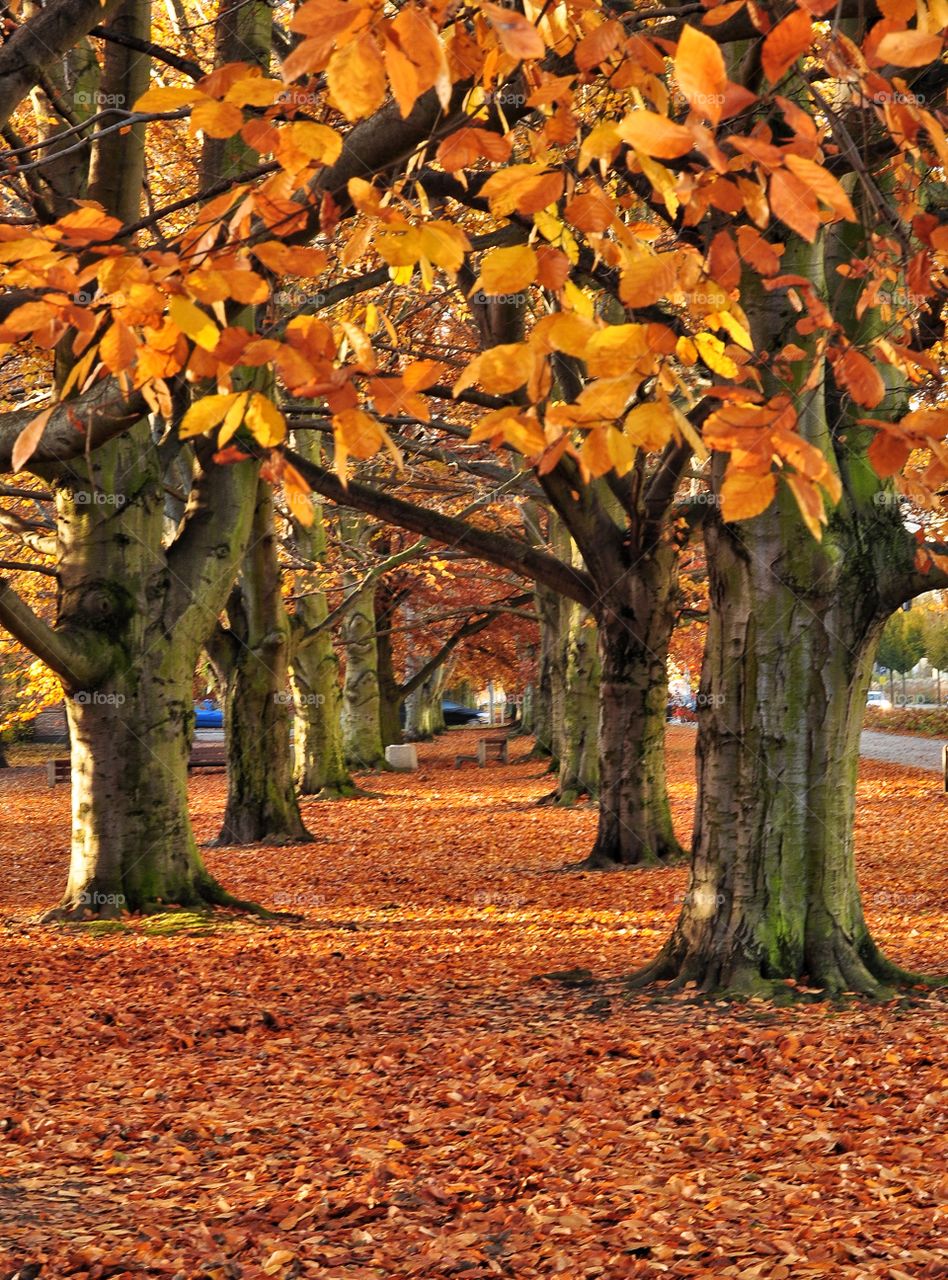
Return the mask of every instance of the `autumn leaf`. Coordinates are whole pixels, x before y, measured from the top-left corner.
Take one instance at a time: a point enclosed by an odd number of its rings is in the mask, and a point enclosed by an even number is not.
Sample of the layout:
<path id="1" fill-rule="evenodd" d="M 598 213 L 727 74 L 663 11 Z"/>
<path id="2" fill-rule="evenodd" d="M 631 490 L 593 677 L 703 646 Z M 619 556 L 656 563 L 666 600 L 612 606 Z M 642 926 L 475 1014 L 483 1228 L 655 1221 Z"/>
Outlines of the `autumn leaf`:
<path id="1" fill-rule="evenodd" d="M 522 14 L 494 3 L 483 2 L 479 6 L 480 13 L 488 19 L 506 53 L 517 60 L 525 60 L 541 58 L 545 55 L 545 46 L 542 38 L 537 30 Z"/>
<path id="2" fill-rule="evenodd" d="M 477 382 L 487 390 L 501 394 L 512 392 L 527 382 L 531 376 L 534 368 L 535 356 L 528 345 L 513 343 L 494 346 L 473 359 L 454 384 L 453 392 L 455 396 L 467 387 Z"/>
<path id="3" fill-rule="evenodd" d="M 686 25 L 679 39 L 674 62 L 675 78 L 682 93 L 695 113 L 715 124 L 720 122 L 728 79 L 720 46 L 711 38 L 691 25 Z"/>
<path id="4" fill-rule="evenodd" d="M 761 52 L 761 62 L 765 75 L 774 84 L 781 80 L 788 70 L 809 47 L 812 36 L 812 21 L 803 9 L 796 8 L 769 32 L 764 40 Z"/>
<path id="5" fill-rule="evenodd" d="M 57 406 L 54 404 L 41 412 L 28 423 L 19 433 L 13 445 L 11 456 L 11 468 L 14 473 L 19 472 L 33 454 L 40 443 L 47 424 Z"/>
<path id="6" fill-rule="evenodd" d="M 666 117 L 647 110 L 637 110 L 625 116 L 618 127 L 621 138 L 646 155 L 662 159 L 672 159 L 684 155 L 694 148 L 696 140 L 689 129 L 670 120 Z"/>
<path id="7" fill-rule="evenodd" d="M 493 249 L 484 257 L 479 278 L 479 285 L 487 295 L 500 295 L 515 293 L 534 283 L 537 277 L 537 260 L 535 251 L 527 245 Z"/>
<path id="8" fill-rule="evenodd" d="M 722 485 L 720 497 L 722 519 L 729 523 L 752 518 L 767 509 L 776 494 L 776 475 L 771 472 L 760 474 L 729 466 Z"/>
<path id="9" fill-rule="evenodd" d="M 229 393 L 204 396 L 194 402 L 184 414 L 179 427 L 179 438 L 186 439 L 207 432 L 222 422 L 229 411 L 237 404 L 242 412 L 247 393 Z"/>
<path id="10" fill-rule="evenodd" d="M 836 376 L 857 403 L 862 406 L 872 408 L 879 404 L 885 395 L 885 384 L 875 365 L 862 353 L 850 346 L 837 356 L 833 365 Z"/>
<path id="11" fill-rule="evenodd" d="M 169 302 L 168 311 L 170 318 L 180 331 L 188 336 L 201 348 L 210 351 L 216 347 L 220 334 L 216 324 L 199 308 L 189 300 L 177 294 Z"/>
<path id="12" fill-rule="evenodd" d="M 330 58 L 326 71 L 327 80 L 333 101 L 348 120 L 355 121 L 371 115 L 384 101 L 386 83 L 383 57 L 373 36 L 368 31 L 337 48 Z"/>
<path id="13" fill-rule="evenodd" d="M 920 67 L 939 61 L 944 45 L 944 40 L 940 34 L 928 33 L 918 30 L 888 32 L 883 36 L 876 48 L 876 56 L 878 61 L 904 67 Z"/>

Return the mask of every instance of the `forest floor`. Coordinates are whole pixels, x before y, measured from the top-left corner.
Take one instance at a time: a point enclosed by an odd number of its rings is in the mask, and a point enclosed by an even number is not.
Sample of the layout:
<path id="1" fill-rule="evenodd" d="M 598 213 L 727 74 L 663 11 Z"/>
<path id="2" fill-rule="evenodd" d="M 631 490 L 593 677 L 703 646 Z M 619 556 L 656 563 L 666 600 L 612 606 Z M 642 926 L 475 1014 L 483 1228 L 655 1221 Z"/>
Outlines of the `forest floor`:
<path id="1" fill-rule="evenodd" d="M 0 895 L 0 1278 L 177 1277 L 182 1280 L 449 1278 L 736 1277 L 749 1280 L 948 1277 L 948 995 L 877 1004 L 859 1002 L 737 1005 L 624 991 L 622 977 L 653 956 L 671 926 L 687 882 L 684 868 L 600 874 L 563 872 L 591 845 L 595 812 L 535 806 L 551 782 L 516 742 L 510 766 L 452 768 L 473 733 L 454 734 L 420 749 L 420 772 L 371 778 L 385 798 L 303 806 L 317 843 L 297 847 L 206 850 L 209 867 L 232 892 L 302 916 L 301 922 L 165 916 L 111 926 L 35 926 L 33 916 L 61 894 L 67 855 L 69 787 L 47 788 L 39 766 L 0 773 L 2 888 Z M 901 965 L 928 972 L 948 969 L 948 801 L 931 773 L 864 761 L 859 787 L 858 854 L 867 915 L 883 948 Z M 687 837 L 693 803 L 692 732 L 669 732 L 670 791 L 681 838 Z M 224 778 L 218 774 L 193 780 L 194 817 L 201 840 L 214 837 L 223 807 Z"/>

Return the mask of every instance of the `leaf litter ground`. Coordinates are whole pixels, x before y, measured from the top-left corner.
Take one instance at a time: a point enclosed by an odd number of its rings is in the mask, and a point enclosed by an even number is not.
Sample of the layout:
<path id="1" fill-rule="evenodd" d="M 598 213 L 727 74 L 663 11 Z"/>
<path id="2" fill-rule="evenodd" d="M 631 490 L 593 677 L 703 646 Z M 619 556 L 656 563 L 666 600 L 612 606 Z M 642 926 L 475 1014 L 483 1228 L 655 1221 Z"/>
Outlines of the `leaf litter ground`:
<path id="1" fill-rule="evenodd" d="M 49 791 L 38 767 L 0 774 L 4 810 L 0 1126 L 0 1277 L 320 1277 L 361 1280 L 389 1277 L 767 1277 L 935 1277 L 948 1275 L 948 1001 L 943 993 L 913 1002 L 730 1006 L 623 993 L 621 978 L 652 955 L 670 928 L 687 881 L 684 868 L 587 875 L 561 870 L 589 850 L 595 813 L 535 807 L 550 779 L 516 747 L 511 766 L 452 768 L 473 735 L 455 734 L 421 750 L 421 772 L 370 780 L 385 799 L 303 805 L 317 845 L 206 851 L 211 870 L 235 893 L 304 917 L 298 924 L 167 916 L 110 927 L 35 927 L 31 916 L 60 895 L 67 855 L 68 787 Z M 946 970 L 948 803 L 930 774 L 866 761 L 860 783 L 857 843 L 868 918 L 885 949 L 900 965 L 931 972 Z M 671 796 L 679 833 L 687 835 L 694 795 L 691 733 L 670 731 Z M 225 788 L 219 775 L 193 781 L 193 812 L 200 839 L 216 835 Z"/>

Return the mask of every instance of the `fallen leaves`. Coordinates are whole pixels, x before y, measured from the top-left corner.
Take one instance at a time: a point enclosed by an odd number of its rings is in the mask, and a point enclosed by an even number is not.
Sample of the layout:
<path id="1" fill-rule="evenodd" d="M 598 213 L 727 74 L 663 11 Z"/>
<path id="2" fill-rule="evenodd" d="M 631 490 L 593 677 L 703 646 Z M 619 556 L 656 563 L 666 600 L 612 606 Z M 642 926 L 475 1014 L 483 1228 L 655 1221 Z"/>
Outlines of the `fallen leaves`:
<path id="1" fill-rule="evenodd" d="M 622 1276 L 839 1277 L 844 1280 L 943 1275 L 948 1151 L 940 1119 L 948 1102 L 944 997 L 911 1007 L 722 1005 L 625 995 L 620 978 L 654 954 L 672 923 L 687 882 L 684 869 L 562 874 L 591 843 L 595 812 L 535 807 L 550 782 L 534 762 L 456 771 L 457 735 L 421 750 L 421 772 L 372 780 L 386 799 L 303 805 L 321 843 L 289 849 L 206 850 L 209 866 L 239 893 L 305 917 L 300 925 L 159 918 L 112 930 L 25 928 L 28 913 L 60 892 L 68 827 L 68 788 L 46 789 L 39 769 L 3 773 L 5 927 L 0 935 L 0 983 L 6 996 L 0 1032 L 0 1272 L 42 1259 L 42 1277 L 156 1276 L 321 1278 Z M 947 811 L 935 775 L 866 763 L 859 791 L 857 841 L 865 906 L 876 937 L 896 962 L 931 971 L 944 967 Z M 693 810 L 692 733 L 672 730 L 669 751 L 672 810 L 683 835 Z M 225 793 L 220 776 L 191 783 L 198 838 L 216 834 Z"/>

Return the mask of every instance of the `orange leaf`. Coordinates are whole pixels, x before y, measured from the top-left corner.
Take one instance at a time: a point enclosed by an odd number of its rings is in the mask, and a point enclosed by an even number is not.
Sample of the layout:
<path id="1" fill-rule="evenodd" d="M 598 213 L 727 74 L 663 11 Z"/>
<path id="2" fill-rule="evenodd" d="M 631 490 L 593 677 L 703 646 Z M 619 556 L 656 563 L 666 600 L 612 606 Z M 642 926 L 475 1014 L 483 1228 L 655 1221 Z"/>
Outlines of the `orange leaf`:
<path id="1" fill-rule="evenodd" d="M 899 472 L 907 461 L 912 451 L 912 446 L 903 439 L 889 431 L 879 430 L 875 435 L 867 451 L 867 457 L 875 472 L 882 478 L 886 478 Z"/>
<path id="2" fill-rule="evenodd" d="M 623 38 L 623 30 L 617 19 L 609 19 L 587 34 L 577 43 L 574 52 L 576 64 L 582 71 L 587 71 L 603 62 L 619 45 Z"/>
<path id="3" fill-rule="evenodd" d="M 679 87 L 693 111 L 715 125 L 720 121 L 728 78 L 720 46 L 710 37 L 693 26 L 685 26 L 678 43 L 674 64 L 675 77 Z"/>
<path id="4" fill-rule="evenodd" d="M 854 348 L 850 347 L 834 361 L 834 370 L 837 377 L 848 390 L 857 404 L 871 409 L 879 404 L 885 395 L 885 384 L 877 369 L 869 359 Z"/>
<path id="5" fill-rule="evenodd" d="M 762 475 L 732 468 L 728 470 L 722 485 L 720 498 L 722 518 L 727 522 L 749 519 L 763 512 L 770 504 L 776 492 L 776 476 L 771 471 Z"/>
<path id="6" fill-rule="evenodd" d="M 621 137 L 637 149 L 649 156 L 666 159 L 677 158 L 693 149 L 695 142 L 690 130 L 672 121 L 665 116 L 650 111 L 640 110 L 629 113 L 618 126 Z"/>
<path id="7" fill-rule="evenodd" d="M 541 58 L 545 53 L 545 46 L 542 38 L 534 26 L 521 14 L 494 3 L 480 3 L 480 10 L 494 29 L 504 49 L 509 55 L 517 60 Z"/>
<path id="8" fill-rule="evenodd" d="M 761 54 L 762 66 L 767 78 L 773 83 L 778 82 L 792 65 L 809 46 L 812 36 L 812 25 L 810 17 L 802 10 L 796 9 L 773 28 L 765 38 Z"/>
<path id="9" fill-rule="evenodd" d="M 943 47 L 943 38 L 936 34 L 929 34 L 916 30 L 888 32 L 882 37 L 876 49 L 876 55 L 879 61 L 905 67 L 919 67 L 938 61 Z"/>
<path id="10" fill-rule="evenodd" d="M 11 462 L 11 468 L 13 472 L 19 471 L 33 454 L 38 446 L 48 422 L 56 406 L 52 405 L 30 421 L 17 437 L 12 449 Z"/>
<path id="11" fill-rule="evenodd" d="M 326 74 L 332 100 L 347 119 L 353 121 L 370 116 L 384 101 L 386 85 L 383 57 L 375 40 L 370 33 L 364 32 L 355 39 L 335 50 L 327 65 Z"/>
<path id="12" fill-rule="evenodd" d="M 772 212 L 794 231 L 806 240 L 812 243 L 821 224 L 821 220 L 816 199 L 808 187 L 789 171 L 777 169 L 770 178 L 769 197 Z"/>

